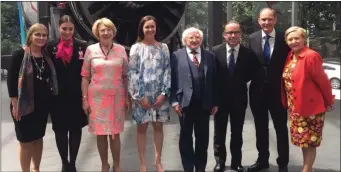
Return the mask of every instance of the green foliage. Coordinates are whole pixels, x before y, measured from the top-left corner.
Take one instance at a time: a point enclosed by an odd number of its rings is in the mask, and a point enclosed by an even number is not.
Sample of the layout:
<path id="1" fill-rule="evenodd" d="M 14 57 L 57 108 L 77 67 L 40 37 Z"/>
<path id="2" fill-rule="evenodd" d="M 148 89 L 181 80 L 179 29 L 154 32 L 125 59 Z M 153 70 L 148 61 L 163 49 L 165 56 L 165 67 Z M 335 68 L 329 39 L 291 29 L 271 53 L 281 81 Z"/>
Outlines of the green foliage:
<path id="1" fill-rule="evenodd" d="M 185 17 L 186 27 L 186 28 L 190 26 L 199 27 L 197 28 L 203 29 L 208 27 L 208 2 L 206 1 L 190 1 L 192 2 L 188 2 L 187 8 L 187 12 Z"/>
<path id="2" fill-rule="evenodd" d="M 341 20 L 336 18 L 339 16 L 334 15 L 340 13 L 340 7 L 341 2 L 332 1 L 328 2 L 324 1 L 325 2 L 313 1 L 301 1 L 303 2 L 299 2 L 299 9 L 302 10 L 301 21 L 301 25 L 306 28 L 308 22 L 311 24 L 316 24 L 314 25 L 318 28 L 322 27 L 324 26 L 320 26 L 321 19 L 328 20 L 328 21 Z"/>
<path id="3" fill-rule="evenodd" d="M 244 21 L 249 19 L 250 17 L 251 19 L 254 14 L 252 9 L 253 5 L 252 2 L 248 1 L 246 2 L 242 1 L 238 1 L 236 2 L 232 2 L 233 14 L 233 20 L 240 21 Z M 225 10 L 226 8 L 226 3 L 224 3 L 225 5 Z"/>
<path id="4" fill-rule="evenodd" d="M 18 12 L 16 2 L 1 2 L 1 54 L 10 54 L 16 49 L 20 47 L 20 29 L 18 19 Z"/>

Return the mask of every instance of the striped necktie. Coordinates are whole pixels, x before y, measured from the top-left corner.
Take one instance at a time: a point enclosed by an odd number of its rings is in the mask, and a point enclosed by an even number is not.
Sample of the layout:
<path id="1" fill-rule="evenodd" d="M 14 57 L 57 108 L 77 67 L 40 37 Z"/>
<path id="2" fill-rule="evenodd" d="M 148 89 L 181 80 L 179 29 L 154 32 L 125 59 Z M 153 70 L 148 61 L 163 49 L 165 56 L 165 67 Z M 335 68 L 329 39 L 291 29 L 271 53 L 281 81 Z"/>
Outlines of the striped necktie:
<path id="1" fill-rule="evenodd" d="M 192 55 L 193 53 L 193 59 L 192 60 L 194 64 L 198 67 L 200 66 L 198 65 L 200 65 L 198 60 L 196 56 L 196 54 L 199 54 L 197 52 L 193 50 L 191 53 Z"/>

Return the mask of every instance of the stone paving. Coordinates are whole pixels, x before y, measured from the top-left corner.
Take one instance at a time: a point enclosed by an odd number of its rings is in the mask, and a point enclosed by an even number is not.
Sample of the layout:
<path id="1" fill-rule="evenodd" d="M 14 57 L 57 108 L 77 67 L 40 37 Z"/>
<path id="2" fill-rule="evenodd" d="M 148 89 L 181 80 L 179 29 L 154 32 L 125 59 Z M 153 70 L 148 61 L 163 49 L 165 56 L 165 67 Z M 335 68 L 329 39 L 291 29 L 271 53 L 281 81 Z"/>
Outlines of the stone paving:
<path id="1" fill-rule="evenodd" d="M 320 172 L 335 172 L 340 171 L 340 102 L 338 99 L 335 111 L 327 114 L 322 144 L 318 149 L 318 153 L 315 164 L 315 171 Z M 20 171 L 20 167 L 17 148 L 18 144 L 15 136 L 13 123 L 9 111 L 9 101 L 6 83 L 2 80 L 1 87 L 1 158 L 1 171 Z M 179 130 L 178 118 L 173 112 L 171 115 L 171 121 L 164 126 L 164 131 L 165 135 L 164 140 L 163 157 L 162 161 L 166 171 L 182 171 L 181 159 L 178 148 Z M 122 171 L 138 171 L 139 167 L 139 163 L 136 145 L 136 127 L 131 121 L 131 117 L 129 114 L 125 123 L 125 129 L 121 136 L 122 149 L 121 152 L 121 163 Z M 100 171 L 101 164 L 97 150 L 95 137 L 87 132 L 86 126 L 83 130 L 83 137 L 77 161 L 77 167 L 79 171 Z M 60 171 L 61 163 L 54 139 L 54 134 L 51 128 L 51 123 L 47 125 L 46 135 L 44 138 L 44 148 L 41 166 L 41 171 Z M 243 133 L 244 144 L 243 145 L 243 165 L 246 167 L 254 163 L 257 157 L 255 131 L 252 114 L 248 108 L 246 116 Z M 276 148 L 276 138 L 274 128 L 270 120 L 269 131 L 270 129 L 270 161 L 271 167 L 268 171 L 273 172 L 277 171 L 276 162 L 277 153 Z M 300 171 L 302 160 L 302 155 L 301 150 L 297 147 L 290 145 L 290 154 L 289 171 Z M 147 152 L 148 170 L 155 171 L 153 164 L 154 158 L 154 150 L 152 140 L 152 130 L 150 126 L 148 130 Z M 207 171 L 212 171 L 215 164 L 212 145 L 213 139 L 213 121 L 211 117 L 210 126 L 210 142 L 208 156 Z M 228 153 L 226 166 L 230 165 L 231 156 Z M 226 141 L 227 148 L 229 148 L 229 135 Z M 340 94 L 339 90 L 334 90 L 335 94 Z"/>

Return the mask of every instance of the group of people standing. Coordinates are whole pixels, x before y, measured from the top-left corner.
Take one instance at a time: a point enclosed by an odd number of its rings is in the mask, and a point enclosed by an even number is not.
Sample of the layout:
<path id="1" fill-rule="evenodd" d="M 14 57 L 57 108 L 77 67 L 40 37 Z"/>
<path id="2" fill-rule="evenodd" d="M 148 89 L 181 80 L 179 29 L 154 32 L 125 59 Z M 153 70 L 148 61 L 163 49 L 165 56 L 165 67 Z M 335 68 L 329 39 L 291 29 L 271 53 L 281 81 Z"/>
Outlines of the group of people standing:
<path id="1" fill-rule="evenodd" d="M 164 171 L 161 161 L 163 141 L 163 124 L 170 119 L 170 107 L 179 115 L 180 130 L 179 147 L 184 172 L 204 172 L 206 168 L 209 137 L 209 123 L 210 115 L 214 115 L 214 153 L 216 161 L 214 172 L 221 172 L 225 170 L 226 152 L 226 131 L 229 116 L 231 127 L 231 139 L 230 150 L 232 155 L 231 169 L 240 172 L 246 171 L 242 165 L 242 147 L 243 141 L 242 132 L 248 100 L 247 82 L 251 81 L 250 90 L 250 105 L 255 121 L 258 156 L 256 163 L 250 166 L 247 171 L 256 172 L 269 167 L 269 149 L 268 110 L 273 120 L 277 136 L 278 162 L 279 172 L 288 171 L 289 153 L 289 143 L 287 123 L 287 109 L 289 113 L 289 123 L 292 143 L 302 148 L 304 160 L 302 172 L 311 172 L 316 154 L 316 149 L 321 143 L 325 112 L 332 109 L 334 99 L 328 79 L 322 68 L 322 60 L 318 53 L 308 48 L 305 44 L 306 33 L 303 29 L 295 26 L 283 33 L 274 29 L 277 20 L 275 11 L 269 8 L 261 9 L 258 20 L 262 30 L 249 35 L 249 48 L 240 44 L 242 31 L 239 22 L 231 21 L 225 25 L 223 36 L 226 43 L 216 46 L 210 51 L 201 48 L 203 34 L 200 29 L 192 27 L 185 30 L 182 35 L 182 43 L 186 46 L 170 54 L 167 45 L 156 39 L 158 33 L 157 22 L 153 16 L 145 16 L 140 20 L 137 31 L 138 35 L 137 41 L 130 49 L 129 58 L 123 46 L 113 42 L 117 30 L 114 24 L 107 18 L 98 19 L 93 25 L 92 31 L 99 42 L 88 46 L 74 37 L 74 22 L 69 15 L 62 16 L 59 22 L 60 39 L 48 41 L 48 30 L 43 24 L 33 24 L 27 32 L 26 48 L 14 51 L 11 67 L 8 73 L 8 89 L 11 100 L 10 106 L 19 145 L 19 155 L 22 171 L 39 171 L 43 147 L 43 140 L 49 113 L 51 118 L 57 146 L 62 162 L 62 172 L 76 172 L 76 160 L 82 136 L 82 128 L 88 124 L 88 131 L 97 136 L 97 146 L 102 164 L 101 172 L 107 172 L 111 169 L 108 160 L 108 147 L 110 147 L 113 159 L 113 168 L 115 172 L 120 172 L 120 135 L 123 131 L 126 114 L 131 110 L 134 121 L 137 125 L 136 139 L 140 162 L 140 172 L 148 171 L 145 157 L 147 124 L 152 123 L 154 137 L 155 159 L 155 167 L 158 172 Z M 193 149 L 193 130 L 195 138 Z"/>

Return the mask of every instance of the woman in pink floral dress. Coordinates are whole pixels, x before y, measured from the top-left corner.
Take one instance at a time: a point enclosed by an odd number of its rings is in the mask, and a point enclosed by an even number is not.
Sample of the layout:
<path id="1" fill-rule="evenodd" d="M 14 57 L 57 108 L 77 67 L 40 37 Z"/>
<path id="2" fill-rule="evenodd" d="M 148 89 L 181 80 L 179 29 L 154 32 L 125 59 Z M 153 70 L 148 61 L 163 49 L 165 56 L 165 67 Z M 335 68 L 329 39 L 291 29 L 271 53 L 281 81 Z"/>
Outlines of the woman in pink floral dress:
<path id="1" fill-rule="evenodd" d="M 110 168 L 108 161 L 108 143 L 107 138 L 110 137 L 110 146 L 114 162 L 114 168 L 115 172 L 120 172 L 120 167 L 119 163 L 120 155 L 120 139 L 119 135 L 123 130 L 124 126 L 125 115 L 131 105 L 128 97 L 127 99 L 127 66 L 128 62 L 127 55 L 123 46 L 112 42 L 116 32 L 116 27 L 109 19 L 103 18 L 96 21 L 93 26 L 92 31 L 100 42 L 89 46 L 86 51 L 84 57 L 84 61 L 81 73 L 82 77 L 83 110 L 89 115 L 89 132 L 90 132 L 97 136 L 97 145 L 102 163 L 102 172 L 107 172 Z"/>

